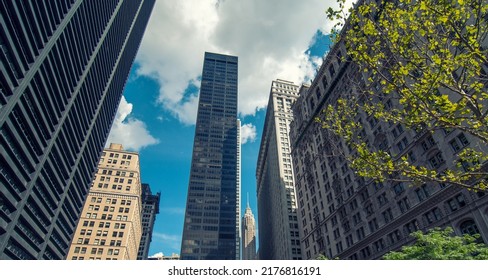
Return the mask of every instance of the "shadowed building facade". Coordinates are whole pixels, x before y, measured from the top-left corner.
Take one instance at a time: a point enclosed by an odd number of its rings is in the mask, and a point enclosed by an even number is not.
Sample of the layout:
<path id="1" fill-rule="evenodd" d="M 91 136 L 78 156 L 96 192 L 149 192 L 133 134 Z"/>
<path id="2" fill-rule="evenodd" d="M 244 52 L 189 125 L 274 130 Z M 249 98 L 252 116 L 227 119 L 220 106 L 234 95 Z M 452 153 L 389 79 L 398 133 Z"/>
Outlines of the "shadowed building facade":
<path id="1" fill-rule="evenodd" d="M 64 259 L 66 255 L 101 154 L 119 104 L 123 89 L 154 4 L 154 0 L 110 1 L 67 0 L 63 1 L 10 1 L 0 1 L 0 68 L 0 183 L 2 191 L 0 195 L 0 259 Z"/>
<path id="2" fill-rule="evenodd" d="M 240 123 L 237 119 L 237 96 L 238 57 L 206 52 L 204 60 L 192 159 L 181 250 L 181 259 L 185 260 L 192 259 L 227 260 L 240 258 L 240 138 Z"/>
<path id="3" fill-rule="evenodd" d="M 149 184 L 143 183 L 142 186 L 142 235 L 137 259 L 144 260 L 148 258 L 149 249 L 151 244 L 154 225 L 156 219 L 156 215 L 159 214 L 159 206 L 161 193 L 152 194 Z"/>

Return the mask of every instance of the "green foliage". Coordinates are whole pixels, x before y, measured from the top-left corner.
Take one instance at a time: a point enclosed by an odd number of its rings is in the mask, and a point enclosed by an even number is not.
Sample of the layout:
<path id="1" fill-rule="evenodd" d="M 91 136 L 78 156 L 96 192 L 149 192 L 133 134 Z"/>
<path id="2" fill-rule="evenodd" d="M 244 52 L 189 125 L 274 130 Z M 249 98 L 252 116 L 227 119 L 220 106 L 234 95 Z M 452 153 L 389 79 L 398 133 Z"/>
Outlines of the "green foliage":
<path id="1" fill-rule="evenodd" d="M 355 89 L 349 94 L 345 94 L 334 103 L 329 105 L 316 120 L 325 128 L 344 139 L 354 153 L 349 159 L 358 175 L 381 181 L 392 178 L 417 184 L 431 181 L 450 184 L 475 190 L 484 190 L 488 187 L 486 170 L 488 135 L 488 76 L 483 68 L 488 66 L 488 0 L 434 0 L 362 1 L 353 9 L 345 10 L 345 0 L 338 0 L 340 8 L 336 10 L 329 8 L 326 12 L 330 19 L 338 22 L 332 33 L 336 43 L 344 43 L 347 50 L 346 60 L 352 61 L 360 76 L 350 79 Z M 393 153 L 387 149 L 380 150 L 369 146 L 361 132 L 363 126 L 358 120 L 362 114 L 383 123 L 401 124 L 408 129 L 413 129 L 422 134 L 428 134 L 439 130 L 460 131 L 476 140 L 478 144 L 467 147 L 455 155 L 455 162 L 447 164 L 448 169 L 440 173 L 426 164 L 413 163 L 406 155 Z"/>
<path id="2" fill-rule="evenodd" d="M 327 260 L 329 259 L 325 256 L 321 254 L 317 256 L 316 259 L 317 260 Z"/>
<path id="3" fill-rule="evenodd" d="M 483 243 L 477 243 L 476 241 L 479 235 L 471 236 L 472 235 L 453 236 L 453 229 L 448 227 L 443 230 L 439 228 L 431 229 L 425 234 L 419 231 L 410 234 L 417 239 L 414 244 L 410 246 L 403 246 L 400 252 L 391 252 L 383 256 L 383 259 L 388 260 L 488 260 L 488 247 Z"/>

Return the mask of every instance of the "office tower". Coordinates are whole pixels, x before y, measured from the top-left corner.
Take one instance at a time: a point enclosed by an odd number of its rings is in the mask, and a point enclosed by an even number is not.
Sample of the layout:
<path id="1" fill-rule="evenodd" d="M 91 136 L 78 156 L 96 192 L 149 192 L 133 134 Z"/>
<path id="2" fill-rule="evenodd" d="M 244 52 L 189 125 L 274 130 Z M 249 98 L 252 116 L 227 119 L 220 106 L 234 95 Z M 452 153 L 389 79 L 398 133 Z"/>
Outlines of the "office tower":
<path id="1" fill-rule="evenodd" d="M 244 216 L 242 219 L 242 259 L 245 260 L 256 260 L 256 232 L 255 221 L 254 216 L 248 202 Z"/>
<path id="2" fill-rule="evenodd" d="M 346 159 L 352 152 L 343 140 L 324 129 L 315 119 L 326 106 L 334 104 L 338 97 L 346 92 L 354 92 L 357 80 L 362 80 L 362 73 L 354 63 L 339 58 L 346 56 L 344 42 L 338 42 L 329 52 L 311 84 L 301 88 L 299 97 L 293 106 L 294 118 L 290 132 L 300 215 L 302 252 L 305 259 L 314 259 L 321 254 L 331 259 L 378 259 L 387 252 L 397 250 L 413 240 L 409 234 L 417 230 L 425 230 L 430 228 L 452 226 L 458 236 L 464 233 L 480 233 L 484 241 L 488 242 L 488 223 L 486 218 L 488 209 L 488 196 L 483 192 L 470 192 L 462 188 L 430 182 L 417 187 L 409 187 L 406 183 L 387 181 L 381 183 L 358 176 L 349 166 Z M 363 113 L 358 121 L 364 129 L 362 132 L 372 147 L 389 150 L 400 155 L 408 155 L 409 159 L 423 165 L 428 164 L 439 171 L 453 166 L 453 158 L 459 147 L 480 145 L 475 139 L 459 131 L 445 131 L 411 130 L 397 123 L 376 122 L 374 118 Z M 379 101 L 392 106 L 400 106 L 394 98 L 390 98 L 391 94 Z M 376 96 L 384 96 L 379 86 L 376 90 Z"/>
<path id="3" fill-rule="evenodd" d="M 141 197 L 142 191 L 140 177 L 139 155 L 134 152 L 124 151 L 122 145 L 111 143 L 109 148 L 105 149 L 102 154 L 95 177 L 91 186 L 86 200 L 67 255 L 67 260 L 136 260 L 142 233 L 141 214 L 142 208 Z"/>
<path id="4" fill-rule="evenodd" d="M 239 250 L 240 242 L 240 193 L 240 147 L 239 130 L 237 116 L 237 85 L 238 57 L 206 52 L 203 67 L 192 159 L 181 250 L 181 259 L 215 259 L 220 260 L 237 259 L 241 256 Z"/>
<path id="5" fill-rule="evenodd" d="M 1 138 L 0 178 L 2 189 L 0 197 L 0 259 L 65 259 L 70 243 L 121 97 L 124 86 L 155 0 L 121 1 L 27 1 L 11 0 L 0 3 L 1 26 L 0 125 Z"/>
<path id="6" fill-rule="evenodd" d="M 299 238 L 299 228 L 297 216 L 297 206 L 293 173 L 293 164 L 291 159 L 289 135 L 289 126 L 293 118 L 291 107 L 297 98 L 298 86 L 289 81 L 279 80 L 272 81 L 267 109 L 256 170 L 257 188 L 259 235 L 260 243 L 260 259 L 281 259 L 286 260 L 301 259 L 301 250 Z"/>
<path id="7" fill-rule="evenodd" d="M 152 194 L 149 184 L 142 183 L 142 193 L 141 197 L 142 201 L 142 235 L 139 247 L 139 250 L 137 259 L 142 260 L 147 259 L 151 241 L 152 241 L 152 236 L 154 225 L 156 218 L 156 214 L 159 214 L 160 193 Z"/>

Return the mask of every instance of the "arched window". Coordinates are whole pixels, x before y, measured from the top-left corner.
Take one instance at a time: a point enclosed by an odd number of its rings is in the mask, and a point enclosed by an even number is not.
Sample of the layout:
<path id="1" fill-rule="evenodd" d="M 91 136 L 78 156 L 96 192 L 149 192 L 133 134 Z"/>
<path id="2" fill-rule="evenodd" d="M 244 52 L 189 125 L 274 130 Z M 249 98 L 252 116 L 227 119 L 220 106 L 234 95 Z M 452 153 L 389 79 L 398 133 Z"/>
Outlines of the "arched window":
<path id="1" fill-rule="evenodd" d="M 460 229 L 463 234 L 467 234 L 471 235 L 478 234 L 480 233 L 478 228 L 474 220 L 469 219 L 471 220 L 464 221 L 460 226 Z"/>

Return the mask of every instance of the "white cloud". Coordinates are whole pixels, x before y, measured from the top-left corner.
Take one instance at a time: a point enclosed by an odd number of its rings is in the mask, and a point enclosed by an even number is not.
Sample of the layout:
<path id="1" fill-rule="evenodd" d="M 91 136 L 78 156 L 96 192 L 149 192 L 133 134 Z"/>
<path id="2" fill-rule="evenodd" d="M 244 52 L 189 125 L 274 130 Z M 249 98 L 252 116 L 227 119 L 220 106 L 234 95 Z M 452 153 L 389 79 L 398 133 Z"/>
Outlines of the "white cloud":
<path id="1" fill-rule="evenodd" d="M 152 237 L 156 239 L 158 243 L 159 242 L 163 243 L 165 246 L 175 250 L 178 251 L 180 250 L 181 240 L 181 236 L 179 235 L 173 235 L 157 232 L 153 232 L 153 233 Z"/>
<path id="2" fill-rule="evenodd" d="M 132 111 L 133 105 L 127 102 L 123 95 L 117 111 L 116 116 L 106 143 L 106 147 L 111 143 L 118 143 L 123 145 L 124 149 L 138 151 L 143 148 L 150 145 L 156 144 L 160 141 L 153 137 L 147 129 L 145 123 L 135 118 L 129 116 Z"/>
<path id="3" fill-rule="evenodd" d="M 159 253 L 156 253 L 151 256 L 148 257 L 150 258 L 161 258 L 165 255 L 161 252 L 157 252 Z"/>
<path id="4" fill-rule="evenodd" d="M 245 1 L 231 0 L 220 1 L 216 0 L 189 0 L 183 1 L 157 0 L 137 57 L 138 74 L 152 77 L 160 84 L 160 91 L 158 99 L 159 104 L 185 124 L 195 124 L 197 110 L 198 96 L 185 96 L 185 91 L 191 83 L 198 87 L 198 80 L 202 70 L 204 51 L 232 54 L 239 57 L 239 111 L 242 116 L 255 114 L 256 110 L 266 108 L 271 81 L 279 78 L 292 81 L 299 84 L 314 76 L 314 65 L 305 53 L 317 30 L 329 30 L 330 27 L 326 21 L 325 11 L 329 5 L 336 5 L 335 0 L 309 0 L 305 2 L 293 0 L 249 0 Z"/>
<path id="5" fill-rule="evenodd" d="M 256 131 L 256 127 L 252 124 L 245 124 L 241 126 L 241 143 L 242 145 L 248 142 L 254 142 L 256 139 L 257 134 Z"/>
<path id="6" fill-rule="evenodd" d="M 161 240 L 171 242 L 179 242 L 181 238 L 180 237 L 179 235 L 171 235 L 163 233 L 155 232 L 153 233 L 153 237 L 155 237 Z"/>
<path id="7" fill-rule="evenodd" d="M 184 215 L 185 213 L 185 208 L 177 207 L 166 207 L 161 209 L 160 212 L 165 213 L 169 215 Z"/>

